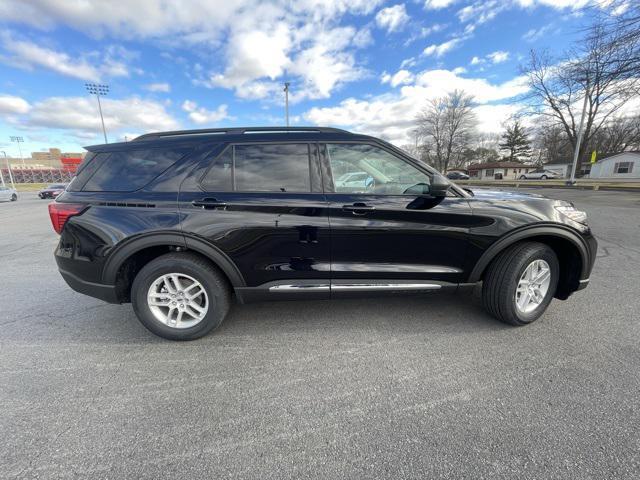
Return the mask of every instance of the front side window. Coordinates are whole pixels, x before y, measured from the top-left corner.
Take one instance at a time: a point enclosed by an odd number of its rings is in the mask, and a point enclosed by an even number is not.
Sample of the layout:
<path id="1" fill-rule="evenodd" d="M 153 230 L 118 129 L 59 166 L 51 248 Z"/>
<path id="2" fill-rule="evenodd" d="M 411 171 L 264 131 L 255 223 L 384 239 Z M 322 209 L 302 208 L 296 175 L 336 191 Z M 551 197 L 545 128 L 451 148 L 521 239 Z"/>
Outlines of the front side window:
<path id="1" fill-rule="evenodd" d="M 430 179 L 427 175 L 400 158 L 378 147 L 364 144 L 326 144 L 326 152 L 331 168 L 334 181 L 334 188 L 337 193 L 364 193 L 376 195 L 424 194 L 429 192 Z"/>

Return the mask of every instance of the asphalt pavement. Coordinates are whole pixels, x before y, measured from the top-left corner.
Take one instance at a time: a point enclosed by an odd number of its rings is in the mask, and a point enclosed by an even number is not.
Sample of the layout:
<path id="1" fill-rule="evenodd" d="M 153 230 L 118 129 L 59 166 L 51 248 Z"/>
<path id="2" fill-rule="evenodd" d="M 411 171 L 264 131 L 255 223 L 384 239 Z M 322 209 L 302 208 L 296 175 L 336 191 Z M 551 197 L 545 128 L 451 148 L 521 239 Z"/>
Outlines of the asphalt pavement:
<path id="1" fill-rule="evenodd" d="M 595 191 L 535 190 L 554 197 L 572 200 L 587 212 L 601 247 L 589 287 L 563 302 L 555 300 L 540 321 L 521 329 L 505 326 L 484 313 L 476 299 L 455 295 L 333 301 L 265 303 L 235 306 L 221 328 L 204 339 L 185 343 L 167 342 L 152 335 L 138 323 L 129 305 L 110 305 L 74 292 L 59 277 L 52 254 L 57 238 L 50 225 L 46 204 L 32 193 L 22 193 L 17 203 L 0 203 L 0 478 L 213 478 L 301 479 L 306 478 L 531 478 L 620 479 L 640 478 L 640 194 Z"/>

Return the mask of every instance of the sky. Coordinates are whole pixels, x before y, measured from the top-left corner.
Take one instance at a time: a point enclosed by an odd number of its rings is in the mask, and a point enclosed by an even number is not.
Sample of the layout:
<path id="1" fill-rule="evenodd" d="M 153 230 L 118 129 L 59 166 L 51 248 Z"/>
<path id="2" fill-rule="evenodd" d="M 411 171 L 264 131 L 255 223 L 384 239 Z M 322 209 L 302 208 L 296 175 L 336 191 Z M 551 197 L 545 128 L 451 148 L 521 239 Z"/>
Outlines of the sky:
<path id="1" fill-rule="evenodd" d="M 458 88 L 474 95 L 480 132 L 500 132 L 505 120 L 520 109 L 519 99 L 528 89 L 519 69 L 531 49 L 546 49 L 559 56 L 576 38 L 595 10 L 607 7 L 607 0 L 422 0 L 418 1 L 338 0 L 257 1 L 253 0 L 133 0 L 1 0 L 0 5 L 0 150 L 17 157 L 18 148 L 8 137 L 23 136 L 25 153 L 55 147 L 72 152 L 81 151 L 81 146 L 104 143 L 96 99 L 86 91 L 85 83 L 109 84 L 109 93 L 101 99 L 109 142 L 123 141 L 145 132 L 163 130 L 285 124 L 283 82 L 290 82 L 290 124 L 333 126 L 382 137 L 399 145 L 410 143 L 415 119 L 428 100 Z"/>

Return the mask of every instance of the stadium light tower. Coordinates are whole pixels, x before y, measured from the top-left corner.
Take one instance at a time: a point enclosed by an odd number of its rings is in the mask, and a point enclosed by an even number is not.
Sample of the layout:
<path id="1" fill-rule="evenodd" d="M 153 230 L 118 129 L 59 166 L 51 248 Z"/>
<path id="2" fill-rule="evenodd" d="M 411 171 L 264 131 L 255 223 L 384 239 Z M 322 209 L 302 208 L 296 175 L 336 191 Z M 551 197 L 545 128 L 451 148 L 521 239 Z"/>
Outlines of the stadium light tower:
<path id="1" fill-rule="evenodd" d="M 85 86 L 88 92 L 92 94 L 96 95 L 99 110 L 102 126 L 105 143 L 108 143 L 106 131 L 103 116 L 101 107 L 100 96 L 106 96 L 109 91 L 109 85 L 103 84 L 86 83 Z"/>
<path id="2" fill-rule="evenodd" d="M 10 180 L 13 189 L 14 188 L 15 190 L 15 185 L 11 170 L 11 167 L 9 161 L 7 157 L 6 152 L 2 151 L 0 153 L 2 153 L 4 157 L 7 167 Z M 3 186 L 4 184 L 4 177 L 3 179 Z"/>
<path id="3" fill-rule="evenodd" d="M 19 136 L 10 136 L 11 143 L 12 142 L 14 142 L 18 144 L 19 153 L 23 169 L 25 169 L 25 163 L 21 150 L 20 143 L 24 143 L 24 141 L 23 137 Z"/>

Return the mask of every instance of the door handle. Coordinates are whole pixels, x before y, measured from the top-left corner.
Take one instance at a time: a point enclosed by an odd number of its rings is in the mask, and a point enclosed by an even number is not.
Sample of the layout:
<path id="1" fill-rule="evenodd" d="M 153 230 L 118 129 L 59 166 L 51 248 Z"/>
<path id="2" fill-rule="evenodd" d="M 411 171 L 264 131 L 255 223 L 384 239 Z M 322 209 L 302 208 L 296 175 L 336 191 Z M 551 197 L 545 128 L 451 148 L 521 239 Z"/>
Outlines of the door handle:
<path id="1" fill-rule="evenodd" d="M 227 202 L 221 202 L 214 198 L 202 198 L 204 199 L 196 200 L 192 201 L 192 205 L 206 209 L 210 209 L 223 208 L 227 206 Z"/>
<path id="2" fill-rule="evenodd" d="M 375 210 L 375 206 L 366 205 L 365 203 L 357 202 L 350 205 L 343 205 L 343 211 L 349 211 L 355 215 L 364 215 L 368 212 Z"/>

